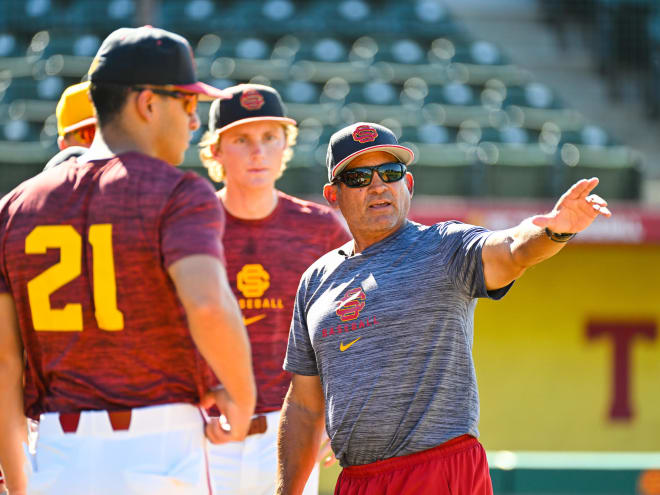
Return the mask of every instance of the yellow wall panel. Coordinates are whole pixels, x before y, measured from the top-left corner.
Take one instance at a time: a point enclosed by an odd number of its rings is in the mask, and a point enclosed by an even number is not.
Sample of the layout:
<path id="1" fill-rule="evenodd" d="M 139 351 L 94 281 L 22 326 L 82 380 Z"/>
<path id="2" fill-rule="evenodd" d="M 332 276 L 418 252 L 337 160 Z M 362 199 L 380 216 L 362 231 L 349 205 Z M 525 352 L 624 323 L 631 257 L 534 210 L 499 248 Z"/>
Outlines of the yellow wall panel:
<path id="1" fill-rule="evenodd" d="M 553 258 L 531 269 L 518 281 L 504 299 L 496 302 L 483 300 L 478 303 L 475 319 L 475 342 L 474 353 L 481 398 L 481 439 L 488 450 L 555 450 L 660 451 L 660 303 L 660 246 L 601 246 L 572 244 Z M 654 338 L 636 336 L 630 345 L 629 390 L 630 417 L 613 419 L 610 410 L 614 389 L 614 361 L 613 338 L 588 339 L 587 326 L 592 321 L 630 323 L 636 329 L 640 321 L 653 324 Z"/>

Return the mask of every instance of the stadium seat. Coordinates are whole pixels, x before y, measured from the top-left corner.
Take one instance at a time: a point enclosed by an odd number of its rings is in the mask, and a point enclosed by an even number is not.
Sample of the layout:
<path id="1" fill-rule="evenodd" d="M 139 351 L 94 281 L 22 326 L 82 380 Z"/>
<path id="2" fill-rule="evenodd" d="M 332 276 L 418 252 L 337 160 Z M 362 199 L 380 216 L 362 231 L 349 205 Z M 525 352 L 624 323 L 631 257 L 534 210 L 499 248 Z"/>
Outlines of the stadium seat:
<path id="1" fill-rule="evenodd" d="M 199 24 L 202 19 L 206 20 L 204 28 L 206 33 L 208 33 L 215 18 L 214 14 L 214 4 L 209 0 L 196 0 L 190 1 L 170 0 L 166 0 L 162 2 L 159 14 L 160 25 L 164 28 L 190 36 L 194 34 L 204 34 L 195 32 L 200 30 Z"/>
<path id="2" fill-rule="evenodd" d="M 474 194 L 475 166 L 476 159 L 474 153 L 467 149 L 454 143 L 442 144 L 421 143 L 417 142 L 411 146 L 416 153 L 416 161 L 411 170 L 415 178 L 415 193 L 422 195 L 447 196 L 470 196 Z"/>
<path id="3" fill-rule="evenodd" d="M 121 25 L 129 25 L 133 24 L 133 20 L 136 13 L 136 8 L 137 8 L 135 0 L 110 0 L 107 5 L 106 14 L 111 22 Z"/>
<path id="4" fill-rule="evenodd" d="M 454 62 L 478 65 L 500 65 L 496 62 L 504 63 L 500 53 L 495 45 L 485 41 L 465 40 L 453 39 L 454 53 L 452 60 Z"/>
<path id="5" fill-rule="evenodd" d="M 221 37 L 214 33 L 207 32 L 200 37 L 196 42 L 190 40 L 194 47 L 194 54 L 196 58 L 202 57 L 207 58 L 214 58 L 220 55 L 220 50 L 226 40 L 223 40 Z"/>
<path id="6" fill-rule="evenodd" d="M 333 35 L 331 20 L 333 18 L 329 14 L 332 10 L 333 5 L 323 2 L 311 1 L 311 2 L 288 0 L 269 0 L 264 2 L 260 12 L 265 32 L 282 35 L 293 33 L 301 35 L 313 35 L 317 39 Z"/>
<path id="7" fill-rule="evenodd" d="M 498 136 L 497 139 L 499 142 L 513 145 L 517 144 L 524 145 L 538 140 L 538 133 L 536 133 L 524 128 L 516 126 L 506 126 L 496 130 Z"/>
<path id="8" fill-rule="evenodd" d="M 23 119 L 5 121 L 2 125 L 2 133 L 1 138 L 5 141 L 11 141 L 15 142 L 20 141 L 37 141 L 39 137 L 39 131 L 38 127 Z"/>
<path id="9" fill-rule="evenodd" d="M 470 48 L 471 62 L 480 65 L 495 65 L 504 63 L 505 59 L 502 53 L 497 46 L 490 42 L 482 40 L 471 42 Z"/>
<path id="10" fill-rule="evenodd" d="M 561 143 L 565 143 L 580 144 L 595 147 L 611 146 L 617 143 L 612 138 L 602 127 L 590 124 L 579 129 L 562 132 Z"/>
<path id="11" fill-rule="evenodd" d="M 263 38 L 254 36 L 256 37 L 246 37 L 235 42 L 234 49 L 234 57 L 242 59 L 269 59 L 271 52 L 271 48 L 267 40 Z"/>
<path id="12" fill-rule="evenodd" d="M 300 38 L 292 34 L 287 34 L 277 39 L 273 46 L 272 58 L 276 60 L 281 60 L 290 63 L 294 61 L 298 55 L 298 53 L 303 46 Z"/>
<path id="13" fill-rule="evenodd" d="M 505 88 L 505 98 L 503 102 L 503 106 L 515 105 L 519 106 L 544 109 L 561 108 L 562 104 L 552 90 L 546 85 L 537 81 L 533 81 L 522 86 L 510 85 Z"/>
<path id="14" fill-rule="evenodd" d="M 80 34 L 82 35 L 75 36 L 72 47 L 72 55 L 83 57 L 94 57 L 102 41 L 98 35 L 93 33 Z"/>
<path id="15" fill-rule="evenodd" d="M 0 57 L 14 57 L 21 56 L 25 54 L 24 50 L 21 50 L 22 47 L 18 38 L 13 33 L 9 32 L 2 32 L 0 35 Z"/>
<path id="16" fill-rule="evenodd" d="M 300 146 L 310 147 L 319 145 L 320 143 L 327 144 L 332 133 L 332 129 L 328 126 L 326 126 L 317 118 L 310 117 L 298 122 L 298 133 L 297 144 Z"/>
<path id="17" fill-rule="evenodd" d="M 264 17 L 275 23 L 281 23 L 290 21 L 296 14 L 297 6 L 292 0 L 268 0 L 263 2 L 262 13 Z"/>
<path id="18" fill-rule="evenodd" d="M 426 62 L 426 57 L 427 47 L 416 40 L 411 38 L 402 38 L 392 42 L 388 47 L 386 52 L 389 60 L 403 64 L 417 64 Z"/>
<path id="19" fill-rule="evenodd" d="M 348 56 L 350 45 L 346 47 L 346 40 L 331 36 L 324 37 L 306 37 L 301 40 L 300 48 L 296 54 L 296 59 L 325 62 L 345 62 L 349 60 Z"/>
<path id="20" fill-rule="evenodd" d="M 349 55 L 349 59 L 353 62 L 368 64 L 372 64 L 376 58 L 380 49 L 379 42 L 374 36 L 364 35 L 356 38 L 354 42 L 352 43 Z"/>
<path id="21" fill-rule="evenodd" d="M 264 35 L 273 36 L 282 36 L 292 33 L 300 34 L 307 33 L 322 34 L 326 32 L 325 28 L 328 18 L 327 11 L 330 7 L 326 7 L 323 2 L 299 2 L 291 0 L 268 0 L 263 2 L 257 1 L 242 1 L 236 3 L 236 8 L 231 12 L 232 16 L 242 18 L 241 27 L 235 30 L 248 33 L 256 31 Z"/>
<path id="22" fill-rule="evenodd" d="M 640 197 L 640 190 L 642 170 L 642 163 L 641 156 L 636 152 L 625 146 L 618 146 L 598 147 L 566 143 L 560 149 L 561 165 L 559 171 L 562 183 L 562 189 L 566 189 L 577 180 L 597 176 L 600 180 L 597 191 L 599 195 L 610 200 L 620 199 L 625 200 L 633 200 Z"/>
<path id="23" fill-rule="evenodd" d="M 245 82 L 257 77 L 261 77 L 271 81 L 282 81 L 288 78 L 289 64 L 281 60 L 257 59 L 238 59 L 227 57 L 219 57 L 210 64 L 210 76 L 219 79 L 232 79 L 239 82 Z"/>
<path id="24" fill-rule="evenodd" d="M 393 1 L 388 2 L 394 7 L 390 14 L 398 17 L 402 24 L 402 32 L 415 33 L 422 36 L 435 36 L 442 35 L 455 36 L 462 32 L 462 28 L 453 19 L 449 10 L 444 3 L 438 0 L 417 0 L 408 3 Z"/>
<path id="25" fill-rule="evenodd" d="M 350 86 L 350 90 L 345 98 L 347 103 L 361 103 L 375 105 L 389 105 L 398 104 L 399 95 L 399 91 L 396 86 L 386 82 L 377 80 L 374 80 L 369 82 L 352 84 Z"/>
<path id="26" fill-rule="evenodd" d="M 323 62 L 304 60 L 299 60 L 291 64 L 288 73 L 288 77 L 301 80 L 307 80 L 318 83 L 323 84 L 336 78 L 338 78 L 348 83 L 362 83 L 375 77 L 370 67 L 364 65 L 360 63 L 348 62 Z"/>
<path id="27" fill-rule="evenodd" d="M 451 34 L 460 29 L 453 21 L 446 6 L 438 0 L 420 0 L 405 2 L 390 0 L 379 1 L 375 0 L 360 2 L 349 1 L 338 3 L 339 11 L 346 9 L 345 19 L 362 23 L 363 28 L 360 32 L 368 31 L 374 33 L 388 34 L 395 33 L 414 33 L 421 36 L 434 35 L 441 33 Z"/>
<path id="28" fill-rule="evenodd" d="M 442 144 L 455 143 L 456 141 L 457 129 L 429 122 L 418 126 L 405 128 L 403 134 L 404 139 L 422 144 Z"/>
<path id="29" fill-rule="evenodd" d="M 269 20 L 269 24 L 277 24 L 277 27 L 282 35 L 293 33 L 300 35 L 308 35 L 320 37 L 326 36 L 337 36 L 341 30 L 337 28 L 333 22 L 338 18 L 333 10 L 334 2 L 306 1 L 297 1 L 294 3 L 296 11 L 286 22 L 275 23 Z"/>
<path id="30" fill-rule="evenodd" d="M 93 30 L 101 34 L 100 38 L 105 38 L 105 36 L 115 29 L 124 26 L 131 26 L 135 25 L 135 18 L 137 11 L 136 0 L 110 0 L 107 2 L 97 3 L 84 0 L 76 0 L 62 13 L 65 17 L 65 23 L 50 24 L 51 28 L 56 26 L 74 28 L 78 30 Z"/>
<path id="31" fill-rule="evenodd" d="M 554 197 L 556 188 L 554 176 L 556 165 L 556 154 L 547 153 L 539 144 L 508 144 L 482 143 L 477 150 L 477 157 L 483 169 L 483 182 L 479 185 L 484 195 L 491 197 L 529 198 L 537 198 Z"/>
<path id="32" fill-rule="evenodd" d="M 430 95 L 432 101 L 437 103 L 442 102 L 452 105 L 462 105 L 466 106 L 471 105 L 475 105 L 479 103 L 475 90 L 472 86 L 459 82 L 451 82 L 438 88 L 431 87 L 432 94 Z M 440 91 L 434 91 L 434 89 L 438 89 Z M 432 95 L 438 95 L 435 97 Z"/>
<path id="33" fill-rule="evenodd" d="M 412 77 L 403 82 L 402 88 L 399 94 L 401 104 L 405 106 L 409 105 L 421 108 L 429 95 L 429 86 L 421 77 Z"/>
<path id="34" fill-rule="evenodd" d="M 282 94 L 283 100 L 296 103 L 317 103 L 318 101 L 320 90 L 319 86 L 313 83 L 306 81 L 292 81 L 287 83 L 283 89 Z"/>
<path id="35" fill-rule="evenodd" d="M 343 105 L 351 91 L 351 86 L 346 80 L 340 77 L 333 77 L 326 82 L 323 86 L 322 93 L 320 99 L 321 103 L 341 104 Z"/>
<path id="36" fill-rule="evenodd" d="M 353 33 L 358 30 L 358 27 L 362 27 L 361 32 L 371 31 L 365 27 L 373 16 L 378 15 L 373 9 L 367 0 L 340 0 L 333 3 L 333 10 L 334 18 L 339 20 L 338 30 L 341 31 Z"/>
<path id="37" fill-rule="evenodd" d="M 31 99 L 50 99 L 59 98 L 60 93 L 54 94 L 59 90 L 60 86 L 54 78 L 46 82 L 38 81 L 31 77 L 25 77 L 23 78 L 14 78 L 11 84 L 10 88 L 12 100 Z M 41 92 L 37 91 L 40 86 Z"/>
<path id="38" fill-rule="evenodd" d="M 53 55 L 74 55 L 74 47 L 78 37 L 74 35 L 71 31 L 64 31 L 51 29 L 48 33 L 49 40 L 43 51 L 41 56 L 45 59 Z M 84 47 L 84 41 L 78 45 L 78 49 L 82 49 L 89 53 L 89 47 Z M 84 56 L 93 56 L 100 45 L 100 39 L 92 54 Z"/>
<path id="39" fill-rule="evenodd" d="M 28 34 L 33 34 L 37 31 L 48 28 L 54 24 L 51 23 L 63 20 L 57 5 L 50 0 L 5 0 L 1 2 L 4 6 L 5 12 L 0 11 L 6 23 L 5 29 L 9 28 L 15 34 L 23 33 Z"/>
<path id="40" fill-rule="evenodd" d="M 55 104 L 56 102 L 67 85 L 62 77 L 56 76 L 49 76 L 39 79 L 26 78 L 22 79 L 16 79 L 14 82 L 15 96 L 21 98 L 29 99 L 52 100 Z"/>
<path id="41" fill-rule="evenodd" d="M 527 107 L 522 107 L 511 105 L 504 109 L 509 113 L 527 129 L 541 130 L 546 123 L 551 123 L 556 125 L 563 131 L 578 130 L 583 128 L 587 123 L 583 115 L 573 109 L 565 108 L 548 109 Z"/>

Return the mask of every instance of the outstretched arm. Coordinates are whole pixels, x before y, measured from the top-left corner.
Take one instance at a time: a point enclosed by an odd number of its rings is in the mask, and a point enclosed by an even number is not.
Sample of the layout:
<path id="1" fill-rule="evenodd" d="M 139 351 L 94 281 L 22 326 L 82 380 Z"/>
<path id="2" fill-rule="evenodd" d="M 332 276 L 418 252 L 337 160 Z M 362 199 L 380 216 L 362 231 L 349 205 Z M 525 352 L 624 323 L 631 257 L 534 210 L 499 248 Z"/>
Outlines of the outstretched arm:
<path id="1" fill-rule="evenodd" d="M 23 348 L 13 298 L 7 293 L 1 293 L 0 298 L 0 395 L 3 399 L 3 405 L 0 409 L 0 461 L 5 477 L 7 490 L 12 494 L 22 495 L 26 493 L 27 487 L 27 479 L 24 469 L 25 457 L 23 445 L 27 445 L 27 424 L 23 409 Z"/>
<path id="2" fill-rule="evenodd" d="M 301 494 L 316 461 L 324 428 L 324 398 L 319 376 L 306 376 L 294 374 L 282 410 L 278 434 L 278 469 L 276 487 L 276 495 L 290 495 Z"/>
<path id="3" fill-rule="evenodd" d="M 598 184 L 598 178 L 582 179 L 572 186 L 557 202 L 553 210 L 549 213 L 528 218 L 515 227 L 493 233 L 485 243 L 482 253 L 486 286 L 489 291 L 504 287 L 523 274 L 526 269 L 552 256 L 561 250 L 567 243 L 554 241 L 547 235 L 546 229 L 555 234 L 580 232 L 588 227 L 599 214 L 609 218 L 612 214 L 607 207 L 607 202 L 591 192 Z"/>

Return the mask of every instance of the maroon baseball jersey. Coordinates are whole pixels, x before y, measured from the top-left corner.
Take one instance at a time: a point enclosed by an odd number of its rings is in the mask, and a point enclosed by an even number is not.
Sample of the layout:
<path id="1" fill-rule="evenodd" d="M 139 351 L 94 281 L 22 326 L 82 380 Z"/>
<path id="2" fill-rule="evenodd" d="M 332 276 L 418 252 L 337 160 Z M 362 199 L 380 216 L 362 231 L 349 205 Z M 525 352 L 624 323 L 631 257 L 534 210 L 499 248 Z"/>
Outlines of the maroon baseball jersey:
<path id="1" fill-rule="evenodd" d="M 314 261 L 327 252 L 339 247 L 351 238 L 330 208 L 286 195 L 278 191 L 278 205 L 267 218 L 256 220 L 241 220 L 226 212 L 227 220 L 224 241 L 228 277 L 243 314 L 251 343 L 253 364 L 257 385 L 257 398 L 256 413 L 262 413 L 281 409 L 291 378 L 290 374 L 282 369 L 287 344 L 295 297 L 301 275 Z"/>
<path id="2" fill-rule="evenodd" d="M 175 402 L 197 403 L 206 386 L 207 366 L 197 351 L 188 330 L 185 316 L 166 268 L 183 257 L 198 254 L 211 255 L 224 261 L 221 240 L 225 216 L 209 183 L 192 173 L 185 173 L 161 161 L 131 151 L 110 159 L 79 163 L 74 158 L 23 183 L 0 201 L 0 292 L 10 292 L 14 299 L 27 358 L 24 391 L 26 415 L 36 418 L 42 412 L 73 412 L 81 410 L 120 409 Z"/>

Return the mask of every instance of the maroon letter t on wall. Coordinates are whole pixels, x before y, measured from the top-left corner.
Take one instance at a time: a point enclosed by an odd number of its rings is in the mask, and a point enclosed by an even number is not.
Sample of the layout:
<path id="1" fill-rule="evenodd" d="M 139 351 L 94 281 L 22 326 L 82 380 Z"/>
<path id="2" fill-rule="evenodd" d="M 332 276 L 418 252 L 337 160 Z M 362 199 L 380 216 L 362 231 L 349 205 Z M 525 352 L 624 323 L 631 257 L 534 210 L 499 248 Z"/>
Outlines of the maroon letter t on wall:
<path id="1" fill-rule="evenodd" d="M 586 334 L 589 339 L 604 337 L 611 339 L 612 343 L 613 358 L 612 375 L 613 391 L 609 415 L 612 420 L 619 420 L 628 421 L 632 418 L 633 414 L 630 402 L 630 361 L 632 345 L 636 337 L 654 340 L 657 335 L 657 328 L 655 322 L 615 322 L 593 321 L 588 323 Z"/>

